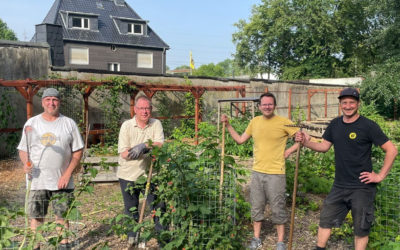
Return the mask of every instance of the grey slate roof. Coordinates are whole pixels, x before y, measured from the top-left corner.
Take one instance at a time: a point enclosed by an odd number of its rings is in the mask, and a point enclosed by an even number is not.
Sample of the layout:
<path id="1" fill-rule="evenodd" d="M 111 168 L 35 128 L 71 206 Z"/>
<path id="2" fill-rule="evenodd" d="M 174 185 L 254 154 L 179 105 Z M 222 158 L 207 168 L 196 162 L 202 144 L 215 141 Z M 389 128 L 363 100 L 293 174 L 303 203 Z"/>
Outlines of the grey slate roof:
<path id="1" fill-rule="evenodd" d="M 51 8 L 42 23 L 57 24 L 63 26 L 63 39 L 66 40 L 87 42 L 134 46 L 156 48 L 169 49 L 168 45 L 147 25 L 147 35 L 132 35 L 120 34 L 114 22 L 120 18 L 125 18 L 137 20 L 145 22 L 127 3 L 121 0 L 116 0 L 117 4 L 112 0 L 55 0 Z M 69 29 L 64 25 L 68 25 L 63 20 L 62 15 L 66 16 L 67 13 L 84 13 L 98 17 L 98 31 L 75 29 Z M 98 8 L 99 2 L 103 8 Z"/>

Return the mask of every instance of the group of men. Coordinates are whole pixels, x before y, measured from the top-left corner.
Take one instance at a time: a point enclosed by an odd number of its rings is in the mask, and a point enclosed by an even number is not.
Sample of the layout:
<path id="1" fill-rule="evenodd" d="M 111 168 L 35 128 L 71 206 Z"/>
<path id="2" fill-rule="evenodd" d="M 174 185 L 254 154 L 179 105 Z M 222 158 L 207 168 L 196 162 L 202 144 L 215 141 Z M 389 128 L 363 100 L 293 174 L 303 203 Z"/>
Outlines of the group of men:
<path id="1" fill-rule="evenodd" d="M 231 125 L 226 114 L 221 117 L 233 139 L 240 145 L 252 137 L 254 142 L 254 161 L 251 178 L 250 190 L 251 215 L 253 223 L 254 236 L 250 242 L 249 249 L 259 249 L 263 246 L 260 234 L 266 204 L 269 203 L 272 212 L 271 219 L 276 226 L 277 234 L 276 248 L 280 250 L 287 249 L 284 241 L 285 227 L 288 217 L 286 206 L 286 188 L 285 159 L 298 149 L 300 143 L 304 146 L 319 152 L 326 152 L 334 144 L 336 168 L 334 184 L 323 205 L 318 233 L 317 249 L 325 249 L 332 227 L 340 226 L 350 209 L 354 223 L 355 249 L 366 249 L 368 237 L 373 217 L 373 203 L 376 191 L 376 184 L 382 181 L 387 176 L 397 154 L 397 149 L 376 123 L 358 114 L 360 103 L 359 92 L 352 88 L 346 88 L 339 94 L 339 104 L 343 115 L 332 120 L 323 135 L 322 142 L 314 142 L 307 133 L 299 131 L 290 120 L 275 114 L 276 98 L 272 93 L 263 93 L 259 100 L 259 110 L 263 114 L 252 119 L 243 134 L 239 135 Z M 72 173 L 81 160 L 84 144 L 76 124 L 72 119 L 64 116 L 59 112 L 61 100 L 60 94 L 55 88 L 48 88 L 43 92 L 42 101 L 43 113 L 33 117 L 26 122 L 18 150 L 27 178 L 27 182 L 31 182 L 28 213 L 31 219 L 31 229 L 35 230 L 44 220 L 51 199 L 57 223 L 68 229 L 68 221 L 63 218 L 73 198 L 72 192 L 74 188 Z M 120 185 L 126 214 L 137 220 L 138 216 L 139 194 L 144 191 L 144 186 L 135 185 L 136 180 L 146 172 L 151 160 L 148 153 L 153 146 L 162 146 L 164 139 L 163 129 L 160 121 L 151 117 L 152 105 L 150 99 L 145 96 L 140 96 L 136 99 L 134 108 L 135 116 L 123 123 L 120 130 L 118 143 L 119 165 L 117 175 Z M 379 146 L 386 152 L 384 162 L 379 174 L 372 171 L 371 152 L 372 144 Z M 146 200 L 155 209 L 165 210 L 165 203 L 153 204 L 156 198 L 151 191 Z M 72 247 L 67 238 L 61 238 L 59 249 L 68 249 Z M 127 234 L 129 245 L 136 243 L 136 232 L 132 231 Z M 166 229 L 155 217 L 156 230 L 160 231 Z M 286 148 L 287 140 L 292 137 L 296 138 L 293 146 Z"/>

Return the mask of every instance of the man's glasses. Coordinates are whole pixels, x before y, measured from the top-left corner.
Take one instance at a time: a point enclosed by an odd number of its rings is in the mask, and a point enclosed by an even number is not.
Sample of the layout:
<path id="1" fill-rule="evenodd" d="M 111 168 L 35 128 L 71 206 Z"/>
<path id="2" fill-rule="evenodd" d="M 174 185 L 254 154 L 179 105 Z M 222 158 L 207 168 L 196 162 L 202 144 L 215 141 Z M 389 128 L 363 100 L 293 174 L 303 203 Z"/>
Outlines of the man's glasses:
<path id="1" fill-rule="evenodd" d="M 274 106 L 274 104 L 260 104 L 261 107 L 270 107 Z"/>
<path id="2" fill-rule="evenodd" d="M 138 110 L 143 111 L 151 111 L 151 107 L 136 107 Z"/>

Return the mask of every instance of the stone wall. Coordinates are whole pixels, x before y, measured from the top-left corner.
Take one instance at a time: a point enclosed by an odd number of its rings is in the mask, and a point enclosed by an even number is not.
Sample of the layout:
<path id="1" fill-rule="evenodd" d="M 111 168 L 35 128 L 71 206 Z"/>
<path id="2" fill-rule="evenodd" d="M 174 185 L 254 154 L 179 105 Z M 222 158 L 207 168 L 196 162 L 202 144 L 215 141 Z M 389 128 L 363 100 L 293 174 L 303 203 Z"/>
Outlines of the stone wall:
<path id="1" fill-rule="evenodd" d="M 49 46 L 45 43 L 34 43 L 0 40 L 0 79 L 7 80 L 19 80 L 29 78 L 36 79 L 46 77 L 48 73 L 50 61 L 49 54 Z"/>

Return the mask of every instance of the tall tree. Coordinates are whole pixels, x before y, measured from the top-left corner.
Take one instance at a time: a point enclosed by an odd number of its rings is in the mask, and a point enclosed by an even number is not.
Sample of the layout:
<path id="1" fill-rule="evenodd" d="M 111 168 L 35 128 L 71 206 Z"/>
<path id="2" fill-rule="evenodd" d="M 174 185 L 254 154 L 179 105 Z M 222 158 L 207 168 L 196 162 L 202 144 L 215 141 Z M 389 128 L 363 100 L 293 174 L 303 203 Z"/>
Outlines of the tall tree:
<path id="1" fill-rule="evenodd" d="M 368 29 L 368 25 L 361 25 L 366 18 L 363 11 L 364 7 L 362 0 L 262 0 L 261 4 L 254 6 L 249 23 L 241 20 L 235 25 L 239 31 L 233 34 L 233 40 L 236 45 L 236 53 L 235 58 L 241 66 L 249 68 L 260 73 L 275 71 L 281 79 L 297 79 L 315 77 L 335 77 L 351 75 L 355 72 L 348 69 L 354 60 L 354 54 L 359 45 L 354 42 L 358 34 L 365 34 Z M 350 10 L 357 14 L 352 17 Z M 346 26 L 353 28 L 343 30 Z M 358 8 L 353 11 L 353 7 Z"/>
<path id="2" fill-rule="evenodd" d="M 387 60 L 396 57 L 400 58 L 400 1 L 396 0 L 371 0 L 367 9 L 371 17 L 370 19 L 371 25 L 371 32 L 372 36 L 368 40 L 369 44 L 374 47 L 376 55 L 375 62 L 378 63 L 382 63 Z"/>
<path id="3" fill-rule="evenodd" d="M 15 34 L 12 30 L 7 27 L 7 24 L 0 19 L 0 39 L 7 40 L 18 40 Z"/>

